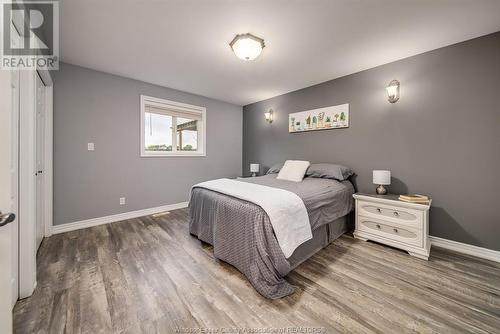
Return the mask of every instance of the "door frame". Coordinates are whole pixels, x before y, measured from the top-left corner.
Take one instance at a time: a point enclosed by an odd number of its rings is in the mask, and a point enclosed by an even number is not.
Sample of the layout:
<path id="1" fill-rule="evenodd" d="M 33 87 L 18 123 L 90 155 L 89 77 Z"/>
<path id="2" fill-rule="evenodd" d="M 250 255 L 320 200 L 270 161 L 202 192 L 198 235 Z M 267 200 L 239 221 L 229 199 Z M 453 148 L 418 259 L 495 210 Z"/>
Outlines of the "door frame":
<path id="1" fill-rule="evenodd" d="M 11 150 L 14 146 L 15 133 L 12 128 L 15 122 L 14 115 L 12 86 L 13 78 L 11 71 L 5 70 L 0 70 L 0 128 L 1 133 L 0 144 L 0 149 L 2 156 L 2 164 L 0 167 L 0 209 L 6 213 L 10 211 L 12 206 L 13 185 L 12 170 L 13 164 L 11 160 L 13 157 Z M 12 302 L 13 296 L 12 285 L 13 243 L 12 236 L 15 221 L 0 228 L 0 263 L 0 332 L 3 333 L 12 333 Z"/>
<path id="2" fill-rule="evenodd" d="M 11 72 L 12 117 L 12 129 L 11 127 L 12 141 L 11 163 L 12 167 L 11 172 L 11 183 L 12 185 L 11 194 L 14 199 L 12 206 L 12 212 L 19 216 L 19 140 L 20 92 L 20 71 L 17 69 L 12 69 Z M 12 247 L 12 274 L 14 275 L 11 280 L 12 290 L 12 306 L 14 307 L 19 295 L 19 219 L 17 218 L 11 223 Z"/>
<path id="3" fill-rule="evenodd" d="M 19 262 L 19 298 L 29 297 L 33 292 L 36 286 L 36 257 L 37 253 L 36 244 L 36 143 L 36 75 L 40 76 L 46 88 L 45 133 L 45 215 L 45 224 L 44 233 L 45 237 L 51 236 L 53 201 L 53 98 L 53 82 L 48 70 L 35 69 L 37 70 L 20 70 L 20 95 L 19 142 Z"/>
<path id="4" fill-rule="evenodd" d="M 12 247 L 12 276 L 11 280 L 12 294 L 12 307 L 14 307 L 19 295 L 19 210 L 19 128 L 20 106 L 20 70 L 16 68 L 10 69 L 11 77 L 11 98 L 12 102 L 11 107 L 11 136 L 12 140 L 11 163 L 12 168 L 11 171 L 11 194 L 14 198 L 11 211 L 16 214 L 17 218 L 11 223 Z M 14 27 L 12 24 L 11 29 L 11 39 L 13 44 L 15 45 L 19 42 L 15 36 Z"/>
<path id="5" fill-rule="evenodd" d="M 44 160 L 45 167 L 44 172 L 45 178 L 44 182 L 45 192 L 45 203 L 44 236 L 48 237 L 52 235 L 53 217 L 53 85 L 53 81 L 48 71 L 38 71 L 40 77 L 45 85 L 45 142 L 45 162 Z"/>

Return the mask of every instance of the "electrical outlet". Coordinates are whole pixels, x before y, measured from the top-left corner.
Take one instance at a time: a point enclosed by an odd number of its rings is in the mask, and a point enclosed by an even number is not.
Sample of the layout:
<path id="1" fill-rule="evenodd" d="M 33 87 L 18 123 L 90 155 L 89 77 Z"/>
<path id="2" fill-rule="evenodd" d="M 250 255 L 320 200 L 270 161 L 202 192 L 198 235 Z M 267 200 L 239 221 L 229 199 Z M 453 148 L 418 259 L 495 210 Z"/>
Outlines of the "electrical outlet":
<path id="1" fill-rule="evenodd" d="M 125 205 L 126 201 L 126 198 L 125 197 L 121 197 L 119 200 L 120 205 Z"/>
<path id="2" fill-rule="evenodd" d="M 94 143 L 88 143 L 88 151 L 94 151 L 95 146 Z"/>

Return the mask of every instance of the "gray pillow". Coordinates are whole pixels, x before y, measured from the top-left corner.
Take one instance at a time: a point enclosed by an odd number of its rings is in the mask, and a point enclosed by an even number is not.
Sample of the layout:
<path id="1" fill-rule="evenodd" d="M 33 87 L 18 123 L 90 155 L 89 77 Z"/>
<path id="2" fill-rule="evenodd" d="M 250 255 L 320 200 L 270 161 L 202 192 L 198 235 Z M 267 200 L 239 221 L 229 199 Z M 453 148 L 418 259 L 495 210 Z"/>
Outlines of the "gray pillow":
<path id="1" fill-rule="evenodd" d="M 282 168 L 284 164 L 285 163 L 279 163 L 274 165 L 268 170 L 266 174 L 275 174 L 279 173 Z"/>
<path id="2" fill-rule="evenodd" d="M 323 178 L 334 179 L 340 181 L 347 180 L 350 176 L 354 174 L 353 170 L 350 168 L 342 165 L 322 163 L 316 164 L 311 164 L 306 172 L 306 176 L 319 178 Z"/>

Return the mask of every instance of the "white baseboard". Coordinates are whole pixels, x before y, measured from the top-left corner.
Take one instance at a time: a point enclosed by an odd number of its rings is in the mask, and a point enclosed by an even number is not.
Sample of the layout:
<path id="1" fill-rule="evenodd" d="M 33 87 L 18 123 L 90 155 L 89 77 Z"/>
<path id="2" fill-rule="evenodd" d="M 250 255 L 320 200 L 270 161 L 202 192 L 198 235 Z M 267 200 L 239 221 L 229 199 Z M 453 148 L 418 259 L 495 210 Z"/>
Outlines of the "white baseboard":
<path id="1" fill-rule="evenodd" d="M 446 239 L 430 236 L 432 246 L 434 246 L 446 249 L 455 251 L 461 253 L 497 262 L 500 262 L 500 251 L 497 251 L 476 246 Z"/>
<path id="2" fill-rule="evenodd" d="M 52 234 L 57 234 L 76 230 L 91 227 L 110 223 L 145 216 L 172 210 L 184 208 L 188 207 L 188 201 L 179 203 L 151 208 L 128 212 L 118 214 L 95 218 L 80 221 L 58 225 L 52 226 Z"/>

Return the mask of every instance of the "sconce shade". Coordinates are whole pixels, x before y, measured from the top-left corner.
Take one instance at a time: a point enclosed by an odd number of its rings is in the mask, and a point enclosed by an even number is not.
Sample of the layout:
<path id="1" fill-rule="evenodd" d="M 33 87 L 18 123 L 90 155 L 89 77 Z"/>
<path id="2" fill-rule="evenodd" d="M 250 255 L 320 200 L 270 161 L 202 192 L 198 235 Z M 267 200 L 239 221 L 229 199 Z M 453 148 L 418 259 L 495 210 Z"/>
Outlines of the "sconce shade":
<path id="1" fill-rule="evenodd" d="M 273 111 L 271 108 L 269 111 L 265 113 L 265 118 L 267 122 L 272 123 L 273 119 Z"/>
<path id="2" fill-rule="evenodd" d="M 258 173 L 259 171 L 259 164 L 251 163 L 250 166 L 250 172 L 254 173 Z"/>
<path id="3" fill-rule="evenodd" d="M 390 185 L 391 183 L 391 172 L 388 170 L 373 170 L 373 184 L 380 185 Z"/>
<path id="4" fill-rule="evenodd" d="M 397 80 L 392 80 L 386 88 L 388 96 L 388 100 L 390 103 L 394 103 L 398 101 L 400 97 L 400 82 Z"/>

